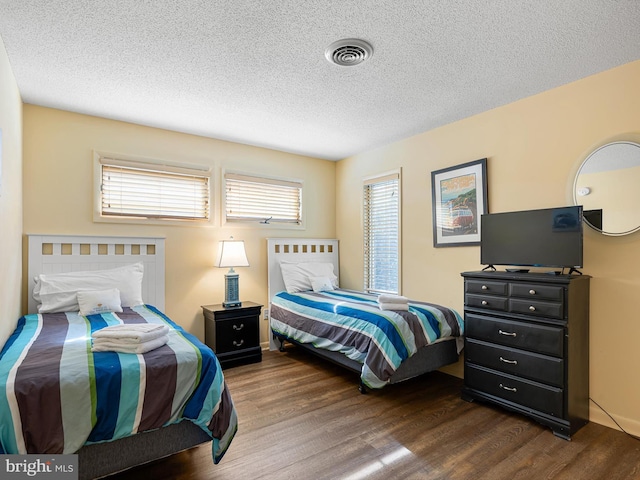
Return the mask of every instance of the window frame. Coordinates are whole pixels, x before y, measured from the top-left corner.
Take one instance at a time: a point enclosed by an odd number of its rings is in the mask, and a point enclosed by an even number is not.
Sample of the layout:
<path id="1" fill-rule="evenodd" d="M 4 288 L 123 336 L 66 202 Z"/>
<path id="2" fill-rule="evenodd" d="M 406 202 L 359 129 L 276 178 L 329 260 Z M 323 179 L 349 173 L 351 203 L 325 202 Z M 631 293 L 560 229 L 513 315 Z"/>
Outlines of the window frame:
<path id="1" fill-rule="evenodd" d="M 266 227 L 274 227 L 280 229 L 286 229 L 305 230 L 305 206 L 304 183 L 303 179 L 293 178 L 289 178 L 244 172 L 236 170 L 223 170 L 221 177 L 221 203 L 220 214 L 223 225 L 230 226 L 253 226 L 258 225 Z M 247 178 L 256 181 L 256 183 L 263 183 L 272 185 L 283 184 L 288 184 L 297 185 L 300 190 L 299 201 L 300 208 L 299 223 L 279 221 L 270 221 L 265 223 L 265 218 L 257 217 L 242 219 L 240 218 L 236 219 L 227 217 L 227 177 L 236 177 L 235 179 Z"/>
<path id="2" fill-rule="evenodd" d="M 376 175 L 364 178 L 362 185 L 362 197 L 363 259 L 363 288 L 365 292 L 378 293 L 386 293 L 401 294 L 402 290 L 402 179 L 401 168 Z M 371 276 L 368 271 L 372 262 L 369 256 L 367 244 L 368 240 L 367 231 L 367 221 L 368 215 L 366 205 L 366 190 L 368 186 L 387 182 L 394 179 L 397 183 L 397 190 L 398 194 L 397 207 L 397 268 L 396 273 L 397 291 L 392 291 L 373 288 Z"/>
<path id="3" fill-rule="evenodd" d="M 214 175 L 210 166 L 198 164 L 194 164 L 149 158 L 126 154 L 120 154 L 94 150 L 93 155 L 94 185 L 94 192 L 93 221 L 99 223 L 167 225 L 202 226 L 212 226 L 216 220 L 216 210 L 214 200 Z M 148 217 L 142 216 L 108 215 L 102 213 L 102 168 L 104 164 L 116 166 L 122 166 L 134 168 L 147 168 L 161 172 L 191 174 L 208 178 L 208 185 L 209 219 L 204 219 L 160 217 L 152 216 Z"/>

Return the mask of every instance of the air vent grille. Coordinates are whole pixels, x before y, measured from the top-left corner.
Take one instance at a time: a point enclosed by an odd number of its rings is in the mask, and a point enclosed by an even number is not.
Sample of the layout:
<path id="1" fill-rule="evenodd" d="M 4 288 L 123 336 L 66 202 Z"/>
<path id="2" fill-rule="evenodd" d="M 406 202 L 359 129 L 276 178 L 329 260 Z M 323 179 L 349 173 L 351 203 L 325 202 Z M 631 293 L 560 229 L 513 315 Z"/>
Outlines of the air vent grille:
<path id="1" fill-rule="evenodd" d="M 352 66 L 360 64 L 373 55 L 373 47 L 368 43 L 362 40 L 356 39 L 344 39 L 332 43 L 325 51 L 325 55 L 328 61 L 337 65 L 344 66 Z"/>

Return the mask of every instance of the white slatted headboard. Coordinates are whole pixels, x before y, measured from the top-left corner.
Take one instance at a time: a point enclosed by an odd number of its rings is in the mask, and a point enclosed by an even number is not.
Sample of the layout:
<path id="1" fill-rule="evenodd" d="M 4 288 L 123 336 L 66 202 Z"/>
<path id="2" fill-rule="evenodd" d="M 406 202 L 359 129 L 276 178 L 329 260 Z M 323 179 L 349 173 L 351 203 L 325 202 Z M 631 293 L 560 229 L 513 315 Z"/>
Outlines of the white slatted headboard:
<path id="1" fill-rule="evenodd" d="M 32 294 L 35 284 L 34 277 L 41 273 L 59 273 L 75 271 L 87 271 L 114 268 L 143 261 L 144 266 L 144 274 L 142 288 L 142 297 L 144 302 L 154 306 L 163 311 L 165 307 L 165 238 L 154 237 L 70 236 L 66 235 L 28 235 L 28 313 L 36 313 L 37 307 Z"/>
<path id="2" fill-rule="evenodd" d="M 328 262 L 334 264 L 334 272 L 339 279 L 339 243 L 337 239 L 316 239 L 294 238 L 267 238 L 268 256 L 268 295 L 269 301 L 278 292 L 285 290 L 285 287 L 280 268 L 280 262 L 284 261 L 292 263 L 303 262 Z M 274 350 L 277 348 L 269 333 L 270 345 L 270 349 Z"/>

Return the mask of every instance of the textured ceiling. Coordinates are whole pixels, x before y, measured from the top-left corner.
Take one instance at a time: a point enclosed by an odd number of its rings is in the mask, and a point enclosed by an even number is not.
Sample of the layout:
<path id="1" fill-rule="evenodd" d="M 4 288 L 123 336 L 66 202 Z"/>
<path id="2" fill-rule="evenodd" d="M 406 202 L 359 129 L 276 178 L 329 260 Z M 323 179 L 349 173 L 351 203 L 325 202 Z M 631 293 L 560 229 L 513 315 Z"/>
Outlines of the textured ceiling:
<path id="1" fill-rule="evenodd" d="M 333 160 L 381 146 L 634 60 L 640 59 L 640 0 L 455 0 L 443 1 L 363 0 L 173 0 L 0 0 L 0 33 L 24 102 Z M 328 44 L 343 38 L 362 38 L 373 45 L 373 56 L 359 66 L 343 67 L 330 64 L 323 55 Z"/>

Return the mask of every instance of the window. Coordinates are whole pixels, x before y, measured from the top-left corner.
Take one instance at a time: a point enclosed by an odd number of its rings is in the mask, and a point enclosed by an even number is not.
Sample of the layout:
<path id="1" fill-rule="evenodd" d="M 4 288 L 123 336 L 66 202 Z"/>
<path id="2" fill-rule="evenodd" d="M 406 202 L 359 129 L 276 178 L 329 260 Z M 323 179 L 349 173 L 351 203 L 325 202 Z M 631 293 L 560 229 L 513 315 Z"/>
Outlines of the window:
<path id="1" fill-rule="evenodd" d="M 208 167 L 196 167 L 148 161 L 134 161 L 98 155 L 100 190 L 99 212 L 102 217 L 118 218 L 138 218 L 172 220 L 210 220 L 210 181 Z"/>
<path id="2" fill-rule="evenodd" d="M 225 181 L 225 215 L 226 221 L 258 221 L 264 223 L 284 223 L 300 225 L 302 221 L 302 182 L 264 178 L 232 173 L 226 173 L 224 177 Z"/>
<path id="3" fill-rule="evenodd" d="M 400 293 L 400 204 L 400 172 L 365 180 L 363 188 L 364 208 L 364 291 L 384 293 Z"/>

